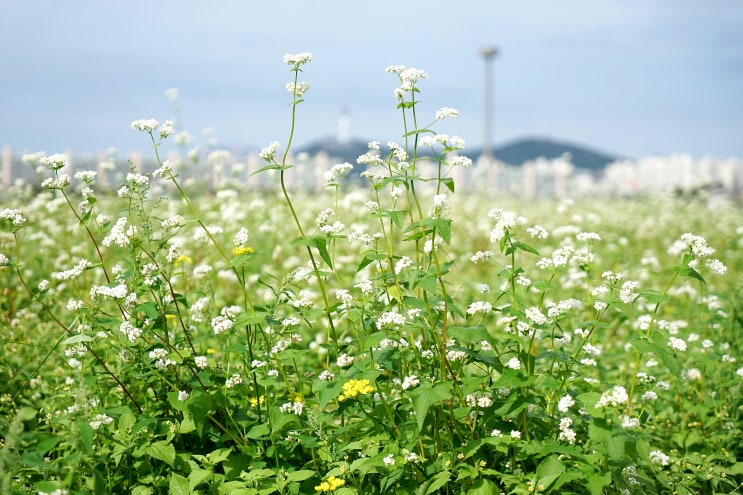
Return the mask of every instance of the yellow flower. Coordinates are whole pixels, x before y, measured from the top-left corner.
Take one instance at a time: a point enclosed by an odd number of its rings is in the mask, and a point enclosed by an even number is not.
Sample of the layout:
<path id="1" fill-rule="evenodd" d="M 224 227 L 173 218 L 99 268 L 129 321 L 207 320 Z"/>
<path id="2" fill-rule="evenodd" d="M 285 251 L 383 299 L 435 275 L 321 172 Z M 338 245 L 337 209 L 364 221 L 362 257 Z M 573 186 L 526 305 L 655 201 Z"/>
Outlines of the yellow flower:
<path id="1" fill-rule="evenodd" d="M 298 403 L 304 402 L 304 398 L 302 394 L 297 392 L 289 392 L 288 397 L 291 402 Z"/>
<path id="2" fill-rule="evenodd" d="M 252 253 L 254 252 L 253 248 L 248 246 L 244 247 L 240 246 L 241 247 L 236 247 L 232 250 L 233 256 L 237 257 L 243 254 L 247 254 Z"/>
<path id="3" fill-rule="evenodd" d="M 343 393 L 337 398 L 341 402 L 349 398 L 354 398 L 360 394 L 362 395 L 371 393 L 374 390 L 368 379 L 360 379 L 362 380 L 351 379 L 343 385 Z"/>
<path id="4" fill-rule="evenodd" d="M 191 257 L 184 255 L 179 255 L 174 264 L 176 265 L 180 264 L 184 262 L 191 264 L 193 263 L 193 261 Z"/>
<path id="5" fill-rule="evenodd" d="M 336 478 L 335 476 L 330 476 L 327 480 L 322 482 L 313 489 L 318 492 L 327 492 L 334 491 L 339 488 L 345 485 L 345 479 Z"/>
<path id="6" fill-rule="evenodd" d="M 264 404 L 265 400 L 265 396 L 261 395 L 259 398 L 251 397 L 249 400 L 251 407 L 256 407 L 260 404 Z"/>

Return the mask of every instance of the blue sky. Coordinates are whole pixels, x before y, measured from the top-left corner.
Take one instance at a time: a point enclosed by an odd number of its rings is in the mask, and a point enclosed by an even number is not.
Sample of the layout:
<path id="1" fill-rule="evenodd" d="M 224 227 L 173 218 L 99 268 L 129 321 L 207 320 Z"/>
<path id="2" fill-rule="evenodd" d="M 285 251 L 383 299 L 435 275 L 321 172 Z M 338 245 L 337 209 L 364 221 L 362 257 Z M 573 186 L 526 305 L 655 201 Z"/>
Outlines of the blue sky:
<path id="1" fill-rule="evenodd" d="M 345 105 L 351 118 L 351 136 L 368 140 L 399 140 L 402 130 L 393 95 L 397 80 L 383 69 L 395 63 L 424 69 L 431 77 L 422 83 L 421 113 L 428 116 L 444 105 L 458 109 L 461 116 L 435 129 L 464 137 L 471 149 L 483 142 L 484 62 L 479 50 L 493 44 L 501 51 L 494 64 L 495 95 L 493 140 L 498 145 L 530 135 L 572 142 L 628 157 L 686 152 L 696 156 L 743 157 L 743 2 L 737 0 L 556 0 L 424 2 L 282 1 L 186 1 L 0 0 L 0 143 L 21 151 L 97 151 L 113 146 L 123 151 L 148 148 L 145 140 L 128 125 L 138 118 L 173 119 L 174 109 L 163 93 L 170 87 L 179 88 L 182 124 L 200 141 L 202 128 L 212 128 L 218 145 L 262 148 L 274 139 L 285 144 L 289 128 L 289 96 L 284 87 L 291 76 L 281 59 L 284 54 L 310 51 L 315 56 L 301 77 L 312 85 L 299 110 L 295 145 L 337 133 L 339 112 Z"/>

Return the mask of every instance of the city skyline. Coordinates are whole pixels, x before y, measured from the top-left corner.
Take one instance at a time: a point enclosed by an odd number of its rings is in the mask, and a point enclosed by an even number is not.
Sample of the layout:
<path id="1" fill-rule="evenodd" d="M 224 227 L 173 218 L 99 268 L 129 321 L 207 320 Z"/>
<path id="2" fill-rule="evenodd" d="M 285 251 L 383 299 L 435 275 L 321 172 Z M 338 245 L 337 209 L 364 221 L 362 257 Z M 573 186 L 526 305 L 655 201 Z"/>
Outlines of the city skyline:
<path id="1" fill-rule="evenodd" d="M 322 137 L 339 135 L 340 116 L 345 115 L 344 134 L 354 139 L 399 140 L 403 130 L 392 93 L 397 81 L 383 69 L 396 63 L 421 68 L 431 76 L 421 84 L 420 116 L 427 123 L 441 106 L 455 107 L 460 117 L 437 124 L 435 131 L 463 136 L 471 150 L 484 144 L 484 47 L 498 46 L 493 65 L 494 119 L 490 137 L 495 147 L 516 139 L 535 136 L 573 143 L 616 155 L 638 157 L 653 154 L 689 153 L 695 156 L 743 156 L 743 95 L 743 4 L 730 0 L 708 3 L 686 0 L 671 4 L 661 1 L 554 2 L 535 0 L 512 5 L 464 0 L 456 6 L 432 1 L 425 7 L 381 1 L 357 15 L 357 8 L 336 0 L 310 5 L 298 2 L 252 5 L 230 0 L 213 7 L 164 1 L 156 5 L 141 1 L 110 5 L 82 0 L 61 3 L 43 0 L 32 2 L 7 2 L 0 4 L 0 143 L 19 151 L 97 151 L 113 146 L 123 151 L 147 148 L 147 141 L 128 127 L 131 121 L 141 118 L 172 119 L 178 117 L 194 138 L 193 144 L 207 144 L 201 130 L 211 127 L 217 147 L 260 148 L 275 140 L 285 145 L 289 130 L 289 96 L 284 87 L 291 75 L 281 60 L 283 54 L 310 51 L 315 57 L 300 76 L 312 84 L 299 111 L 294 145 L 300 147 Z M 164 94 L 168 88 L 179 88 L 180 117 Z"/>

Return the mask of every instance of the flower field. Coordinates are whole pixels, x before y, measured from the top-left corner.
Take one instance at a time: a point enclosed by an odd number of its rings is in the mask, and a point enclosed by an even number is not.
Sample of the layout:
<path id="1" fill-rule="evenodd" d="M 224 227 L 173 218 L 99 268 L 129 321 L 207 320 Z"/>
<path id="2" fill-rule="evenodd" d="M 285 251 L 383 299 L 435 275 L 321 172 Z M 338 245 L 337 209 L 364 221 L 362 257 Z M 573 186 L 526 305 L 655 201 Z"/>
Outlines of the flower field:
<path id="1" fill-rule="evenodd" d="M 271 143 L 260 153 L 275 188 L 258 192 L 227 187 L 213 192 L 190 188 L 178 178 L 184 162 L 160 159 L 159 147 L 173 135 L 173 123 L 148 119 L 132 122 L 160 166 L 151 175 L 132 170 L 114 194 L 95 191 L 95 172 L 81 170 L 69 178 L 65 154 L 36 157 L 44 172 L 40 190 L 20 189 L 0 199 L 0 493 L 97 494 L 474 494 L 656 494 L 740 493 L 743 481 L 743 365 L 740 336 L 743 329 L 743 218 L 739 204 L 675 197 L 520 202 L 519 198 L 458 194 L 451 170 L 469 165 L 462 138 L 435 133 L 437 121 L 456 117 L 458 111 L 445 107 L 424 118 L 417 103 L 426 72 L 399 66 L 388 67 L 401 120 L 400 143 L 372 143 L 356 164 L 333 165 L 321 191 L 290 193 L 286 186 L 295 119 L 310 85 L 299 80 L 312 56 L 305 53 L 284 57 L 293 79 L 287 86 L 292 103 L 288 141 Z M 367 187 L 349 186 L 344 176 L 360 166 Z"/>

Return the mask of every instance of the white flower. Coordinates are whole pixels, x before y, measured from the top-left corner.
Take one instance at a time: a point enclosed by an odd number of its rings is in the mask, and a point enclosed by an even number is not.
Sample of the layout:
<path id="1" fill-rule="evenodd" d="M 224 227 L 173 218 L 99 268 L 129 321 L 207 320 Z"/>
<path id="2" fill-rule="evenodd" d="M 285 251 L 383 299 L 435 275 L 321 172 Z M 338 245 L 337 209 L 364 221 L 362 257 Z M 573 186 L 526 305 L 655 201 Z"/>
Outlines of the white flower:
<path id="1" fill-rule="evenodd" d="M 649 453 L 649 457 L 651 462 L 665 466 L 669 464 L 670 460 L 669 456 L 662 452 L 663 451 L 655 450 Z"/>
<path id="2" fill-rule="evenodd" d="M 435 117 L 436 120 L 442 120 L 449 117 L 456 118 L 459 114 L 458 110 L 448 107 L 443 107 L 436 112 Z"/>
<path id="3" fill-rule="evenodd" d="M 228 388 L 232 388 L 242 383 L 243 381 L 242 377 L 238 374 L 233 374 L 232 376 L 225 381 L 225 387 Z"/>
<path id="4" fill-rule="evenodd" d="M 546 317 L 537 307 L 530 307 L 525 310 L 526 317 L 532 321 L 537 324 L 544 324 L 548 321 Z"/>
<path id="5" fill-rule="evenodd" d="M 159 124 L 157 120 L 153 119 L 141 119 L 131 122 L 131 129 L 138 130 L 144 132 L 152 132 L 158 128 Z"/>
<path id="6" fill-rule="evenodd" d="M 514 370 L 519 370 L 521 367 L 521 363 L 519 359 L 514 357 L 509 360 L 506 364 L 506 366 Z"/>
<path id="7" fill-rule="evenodd" d="M 476 301 L 471 303 L 467 310 L 467 314 L 472 315 L 479 313 L 488 313 L 492 310 L 492 306 L 489 302 L 481 301 Z"/>
<path id="8" fill-rule="evenodd" d="M 598 401 L 595 406 L 597 408 L 603 407 L 607 405 L 617 406 L 625 404 L 628 402 L 629 398 L 628 394 L 624 386 L 615 386 L 612 390 L 603 394 Z"/>
<path id="9" fill-rule="evenodd" d="M 574 399 L 570 395 L 566 395 L 561 398 L 558 402 L 558 406 L 557 407 L 560 412 L 566 413 L 575 403 Z"/>
<path id="10" fill-rule="evenodd" d="M 510 433 L 510 437 L 513 439 L 520 439 L 522 434 L 521 433 L 520 431 L 516 430 L 512 430 Z"/>
<path id="11" fill-rule="evenodd" d="M 393 466 L 395 463 L 394 455 L 392 454 L 386 455 L 383 459 L 384 464 L 388 466 Z"/>
<path id="12" fill-rule="evenodd" d="M 288 54 L 284 55 L 283 60 L 284 63 L 291 66 L 297 66 L 305 64 L 312 60 L 313 56 L 310 52 L 303 52 L 296 54 Z"/>
<path id="13" fill-rule="evenodd" d="M 178 401 L 183 401 L 187 400 L 189 396 L 188 392 L 184 391 L 179 391 L 178 396 Z"/>
<path id="14" fill-rule="evenodd" d="M 410 375 L 405 377 L 402 384 L 402 389 L 405 390 L 416 387 L 420 384 L 420 382 L 419 378 L 415 375 Z"/>
<path id="15" fill-rule="evenodd" d="M 685 341 L 681 339 L 674 337 L 670 337 L 668 341 L 667 346 L 673 349 L 681 352 L 686 351 L 687 345 Z"/>
<path id="16" fill-rule="evenodd" d="M 90 425 L 93 429 L 97 430 L 101 426 L 106 424 L 110 424 L 114 419 L 105 414 L 98 414 L 90 421 Z"/>

